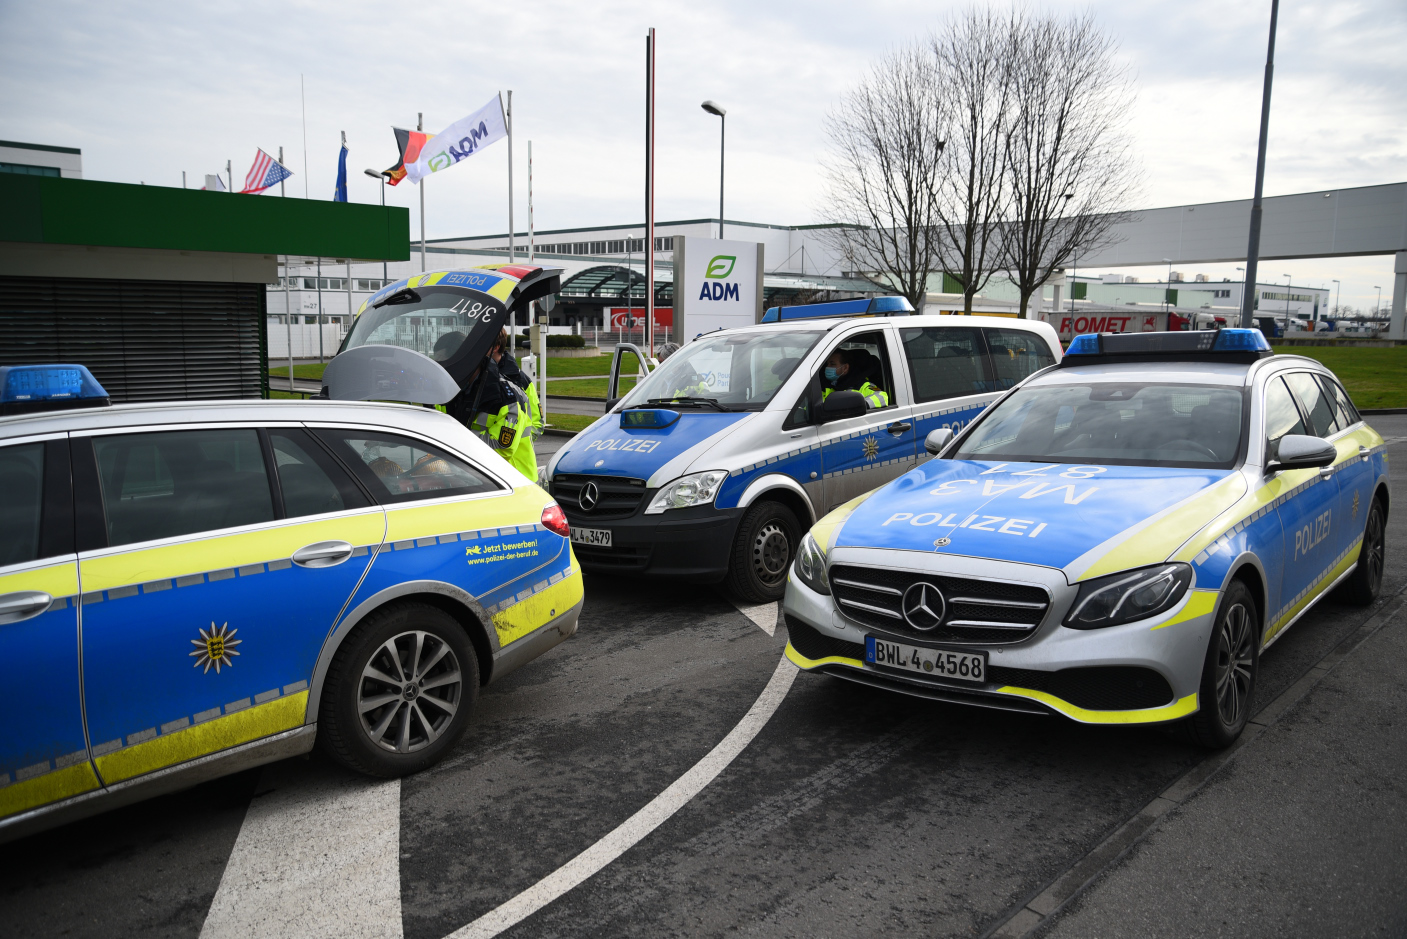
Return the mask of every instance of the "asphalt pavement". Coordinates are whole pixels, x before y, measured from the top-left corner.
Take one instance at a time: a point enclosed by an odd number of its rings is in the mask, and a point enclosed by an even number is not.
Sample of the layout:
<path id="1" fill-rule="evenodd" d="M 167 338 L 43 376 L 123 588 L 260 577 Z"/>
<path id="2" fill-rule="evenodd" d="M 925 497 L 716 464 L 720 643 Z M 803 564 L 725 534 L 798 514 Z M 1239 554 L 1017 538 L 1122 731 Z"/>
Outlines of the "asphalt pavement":
<path id="1" fill-rule="evenodd" d="M 438 939 L 449 936 L 980 936 L 1021 925 L 1014 915 L 1209 756 L 1154 729 L 1100 727 L 928 702 L 778 667 L 787 632 L 770 609 L 742 611 L 709 587 L 591 577 L 578 636 L 483 693 L 469 734 L 439 767 L 395 783 L 363 781 L 313 755 L 254 770 L 8 844 L 0 855 L 0 936 L 365 935 Z M 1383 617 L 1407 585 L 1407 511 L 1390 516 L 1384 598 L 1370 610 L 1323 600 L 1263 656 L 1255 700 L 1260 708 L 1290 689 L 1309 687 L 1195 791 L 1035 928 L 1056 936 L 1402 935 L 1407 929 L 1407 700 L 1400 677 L 1407 648 L 1407 611 Z M 1392 439 L 1394 493 L 1407 493 L 1407 416 L 1381 416 L 1371 422 Z M 1324 673 L 1314 667 L 1371 621 L 1380 627 Z"/>

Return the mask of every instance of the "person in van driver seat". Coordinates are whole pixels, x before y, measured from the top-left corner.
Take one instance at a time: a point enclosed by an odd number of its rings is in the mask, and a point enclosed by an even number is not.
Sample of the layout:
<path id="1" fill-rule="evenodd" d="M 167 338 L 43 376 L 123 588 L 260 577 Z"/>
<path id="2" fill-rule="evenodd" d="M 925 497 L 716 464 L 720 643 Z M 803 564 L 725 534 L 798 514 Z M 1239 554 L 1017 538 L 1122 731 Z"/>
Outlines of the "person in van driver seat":
<path id="1" fill-rule="evenodd" d="M 506 330 L 501 330 L 483 366 L 471 375 L 470 382 L 446 407 L 447 413 L 468 427 L 528 479 L 537 481 L 537 466 L 533 445 L 533 428 L 540 422 L 540 411 L 530 381 L 518 366 L 514 355 L 505 355 L 509 342 Z M 477 397 L 478 406 L 473 415 L 469 413 Z"/>
<path id="2" fill-rule="evenodd" d="M 828 359 L 825 366 L 822 396 L 823 401 L 833 391 L 855 390 L 859 392 L 866 402 L 868 409 L 885 408 L 889 402 L 887 393 L 871 381 L 879 370 L 879 362 L 864 349 L 845 349 L 837 348 Z"/>

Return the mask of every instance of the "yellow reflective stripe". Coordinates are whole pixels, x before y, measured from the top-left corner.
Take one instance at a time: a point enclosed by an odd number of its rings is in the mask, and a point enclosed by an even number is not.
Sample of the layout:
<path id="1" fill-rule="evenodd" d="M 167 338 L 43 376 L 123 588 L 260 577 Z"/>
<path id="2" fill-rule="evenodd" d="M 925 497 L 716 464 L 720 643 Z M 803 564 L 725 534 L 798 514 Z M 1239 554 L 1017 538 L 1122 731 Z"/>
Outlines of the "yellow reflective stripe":
<path id="1" fill-rule="evenodd" d="M 99 783 L 90 763 L 85 759 L 83 762 L 0 788 L 0 818 L 96 789 Z"/>
<path id="2" fill-rule="evenodd" d="M 841 526 L 861 504 L 878 490 L 876 489 L 855 498 L 843 504 L 821 518 L 811 529 L 811 534 L 818 545 L 827 553 L 833 546 L 835 537 L 838 533 Z"/>
<path id="3" fill-rule="evenodd" d="M 392 543 L 411 539 L 478 529 L 540 524 L 542 510 L 552 499 L 543 490 L 535 486 L 518 488 L 492 497 L 472 498 L 457 502 L 429 504 L 412 503 L 401 506 L 388 506 L 387 517 L 388 524 L 387 541 Z"/>
<path id="4" fill-rule="evenodd" d="M 1163 722 L 1179 719 L 1195 712 L 1198 708 L 1196 692 L 1164 707 L 1121 711 L 1104 711 L 1083 709 L 1045 692 L 1009 686 L 997 689 L 1001 693 L 1028 698 L 1045 704 L 1074 720 L 1084 723 L 1115 724 L 1127 724 Z"/>
<path id="5" fill-rule="evenodd" d="M 859 660 L 840 656 L 829 656 L 814 660 L 806 657 L 799 653 L 789 641 L 784 651 L 787 659 L 800 668 L 808 670 L 824 664 L 839 664 L 862 668 L 865 664 Z"/>
<path id="6" fill-rule="evenodd" d="M 493 615 L 492 620 L 498 636 L 500 647 L 506 646 L 548 623 L 555 617 L 565 613 L 581 600 L 584 594 L 583 578 L 578 567 L 574 568 L 570 574 L 556 584 L 535 593 L 527 599 Z"/>
<path id="7" fill-rule="evenodd" d="M 300 692 L 229 714 L 98 757 L 95 761 L 103 779 L 109 783 L 130 778 L 301 726 L 305 720 L 308 691 Z"/>
<path id="8" fill-rule="evenodd" d="M 1245 492 L 1245 481 L 1239 473 L 1235 473 L 1196 494 L 1117 543 L 1108 546 L 1108 550 L 1084 570 L 1075 572 L 1079 581 L 1165 561 L 1193 535 L 1240 499 Z"/>
<path id="9" fill-rule="evenodd" d="M 29 590 L 41 591 L 56 597 L 65 597 L 77 594 L 78 590 L 77 565 L 71 556 L 44 566 L 0 576 L 0 593 Z"/>
<path id="10" fill-rule="evenodd" d="M 502 301 L 506 301 L 513 290 L 518 284 L 517 280 L 504 276 L 486 292 L 491 296 Z"/>
<path id="11" fill-rule="evenodd" d="M 375 507 L 355 514 L 314 521 L 284 520 L 256 530 L 208 537 L 194 536 L 189 540 L 152 548 L 128 550 L 118 554 L 86 558 L 81 561 L 85 593 L 122 586 L 288 558 L 298 549 L 318 541 L 339 540 L 359 545 L 378 545 L 386 528 L 381 508 Z"/>
<path id="12" fill-rule="evenodd" d="M 1215 609 L 1219 592 L 1215 590 L 1193 590 L 1181 610 L 1167 620 L 1152 627 L 1150 631 L 1159 629 L 1174 625 L 1212 613 Z"/>

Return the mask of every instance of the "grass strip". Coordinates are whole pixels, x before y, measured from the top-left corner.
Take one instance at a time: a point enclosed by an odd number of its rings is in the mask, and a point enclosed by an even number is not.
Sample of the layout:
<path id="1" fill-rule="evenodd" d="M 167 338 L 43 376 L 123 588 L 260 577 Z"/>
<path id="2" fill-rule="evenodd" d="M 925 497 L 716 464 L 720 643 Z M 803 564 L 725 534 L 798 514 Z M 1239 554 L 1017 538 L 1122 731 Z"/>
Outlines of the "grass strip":
<path id="1" fill-rule="evenodd" d="M 1308 357 L 1320 362 L 1332 371 L 1344 385 L 1357 408 L 1394 408 L 1407 407 L 1407 346 L 1384 347 L 1322 346 L 1294 346 L 1272 343 L 1277 353 Z"/>

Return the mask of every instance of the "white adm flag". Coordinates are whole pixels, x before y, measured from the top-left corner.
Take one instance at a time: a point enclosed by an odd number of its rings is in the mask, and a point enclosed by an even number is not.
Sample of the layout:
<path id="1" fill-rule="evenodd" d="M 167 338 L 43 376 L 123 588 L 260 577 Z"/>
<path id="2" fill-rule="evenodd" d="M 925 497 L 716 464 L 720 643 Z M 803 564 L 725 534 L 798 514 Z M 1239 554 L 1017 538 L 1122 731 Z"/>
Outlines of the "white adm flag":
<path id="1" fill-rule="evenodd" d="M 425 142 L 417 161 L 406 165 L 406 176 L 415 183 L 432 174 L 444 171 L 476 153 L 484 147 L 506 136 L 507 132 L 501 98 L 496 96 L 476 112 L 456 122 Z"/>

